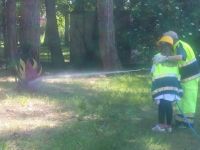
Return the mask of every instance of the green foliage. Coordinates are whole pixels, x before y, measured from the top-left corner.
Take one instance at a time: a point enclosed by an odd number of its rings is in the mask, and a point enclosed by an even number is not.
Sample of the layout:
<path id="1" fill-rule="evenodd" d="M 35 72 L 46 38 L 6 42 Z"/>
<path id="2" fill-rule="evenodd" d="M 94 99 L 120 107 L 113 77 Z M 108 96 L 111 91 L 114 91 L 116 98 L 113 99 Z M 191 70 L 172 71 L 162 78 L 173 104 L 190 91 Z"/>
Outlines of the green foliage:
<path id="1" fill-rule="evenodd" d="M 121 57 L 122 61 L 126 64 L 131 63 L 126 61 L 130 59 L 130 51 L 135 51 L 137 50 L 141 53 L 136 57 L 141 60 L 143 64 L 147 64 L 147 60 L 151 60 L 151 58 L 156 48 L 156 42 L 161 35 L 165 32 L 169 30 L 174 30 L 179 34 L 180 38 L 190 43 L 194 49 L 199 50 L 200 45 L 198 41 L 200 37 L 199 38 L 200 28 L 199 11 L 200 1 L 190 1 L 162 0 L 129 0 L 131 1 L 123 0 L 125 1 L 114 0 L 116 6 L 115 11 L 116 19 L 115 23 L 117 36 L 118 49 L 122 56 Z M 133 61 L 135 62 L 137 66 L 137 62 Z M 123 19 L 126 18 L 126 20 Z"/>
<path id="2" fill-rule="evenodd" d="M 169 30 L 174 30 L 179 34 L 180 38 L 190 43 L 193 48 L 198 50 L 200 46 L 198 41 L 200 33 L 200 28 L 199 11 L 200 1 L 192 1 L 160 0 L 154 0 L 156 1 L 148 0 L 114 0 L 114 6 L 116 42 L 119 56 L 123 66 L 136 66 L 150 64 L 146 62 L 151 61 L 151 58 L 154 54 L 156 49 L 156 42 L 163 33 Z M 67 0 L 57 0 L 57 8 L 58 12 L 57 14 L 59 25 L 59 30 L 62 37 L 64 33 L 64 20 L 63 18 L 64 14 L 74 12 L 82 14 L 86 11 L 96 11 L 96 0 L 75 0 L 71 1 Z M 134 58 L 130 57 L 134 54 Z"/>
<path id="3" fill-rule="evenodd" d="M 74 11 L 78 12 L 85 11 L 95 11 L 96 9 L 96 0 L 74 0 L 72 3 L 73 12 Z"/>
<path id="4" fill-rule="evenodd" d="M 65 27 L 65 19 L 63 15 L 59 12 L 57 12 L 56 16 L 57 14 L 56 18 L 57 16 L 57 21 L 59 33 L 61 39 L 64 39 Z"/>

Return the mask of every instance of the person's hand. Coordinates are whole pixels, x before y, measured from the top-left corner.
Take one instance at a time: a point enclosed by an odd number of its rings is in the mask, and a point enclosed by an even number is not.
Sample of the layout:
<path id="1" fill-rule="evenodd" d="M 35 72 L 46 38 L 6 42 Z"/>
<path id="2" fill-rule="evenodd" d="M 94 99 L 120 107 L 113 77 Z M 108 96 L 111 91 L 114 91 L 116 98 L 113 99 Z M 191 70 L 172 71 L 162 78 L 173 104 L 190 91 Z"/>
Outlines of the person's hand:
<path id="1" fill-rule="evenodd" d="M 167 60 L 167 56 L 165 56 L 160 54 L 153 57 L 153 64 L 158 64 L 166 61 Z"/>
<path id="2" fill-rule="evenodd" d="M 153 65 L 150 72 L 153 73 L 154 73 L 155 69 L 155 64 L 153 64 Z"/>

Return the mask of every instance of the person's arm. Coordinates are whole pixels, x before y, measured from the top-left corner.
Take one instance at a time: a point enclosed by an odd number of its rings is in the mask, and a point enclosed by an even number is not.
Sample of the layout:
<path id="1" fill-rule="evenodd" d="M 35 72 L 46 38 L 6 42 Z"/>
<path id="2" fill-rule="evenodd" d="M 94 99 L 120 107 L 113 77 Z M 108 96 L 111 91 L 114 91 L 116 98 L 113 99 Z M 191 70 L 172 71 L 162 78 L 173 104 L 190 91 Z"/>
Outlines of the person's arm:
<path id="1" fill-rule="evenodd" d="M 181 44 L 177 46 L 176 50 L 176 54 L 172 56 L 168 56 L 167 59 L 167 61 L 177 61 L 175 62 L 180 61 L 185 61 L 187 57 L 187 55 L 185 50 L 182 45 L 183 44 Z"/>
<path id="2" fill-rule="evenodd" d="M 184 60 L 182 55 L 176 55 L 172 56 L 167 56 L 167 61 L 180 61 Z"/>

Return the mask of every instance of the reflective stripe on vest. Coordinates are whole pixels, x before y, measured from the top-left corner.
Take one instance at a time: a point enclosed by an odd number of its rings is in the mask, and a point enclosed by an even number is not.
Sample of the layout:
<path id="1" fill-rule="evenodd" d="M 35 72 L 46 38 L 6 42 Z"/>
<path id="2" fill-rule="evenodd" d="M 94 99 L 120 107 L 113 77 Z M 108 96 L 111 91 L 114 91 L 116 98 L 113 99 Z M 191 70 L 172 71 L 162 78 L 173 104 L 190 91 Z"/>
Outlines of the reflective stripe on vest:
<path id="1" fill-rule="evenodd" d="M 155 79 L 152 83 L 152 94 L 153 98 L 158 96 L 160 95 L 167 94 L 171 94 L 176 95 L 180 97 L 182 96 L 183 92 L 181 88 L 180 82 L 179 82 L 178 78 L 174 76 L 175 77 L 169 77 L 165 76 L 167 77 L 159 78 Z"/>
<path id="2" fill-rule="evenodd" d="M 197 61 L 195 60 L 196 61 L 191 61 L 191 63 L 189 63 L 179 68 L 180 73 L 181 75 L 181 79 L 182 81 L 186 81 L 194 79 L 200 76 L 199 65 Z"/>
<path id="3" fill-rule="evenodd" d="M 160 93 L 165 93 L 167 90 L 170 94 L 172 91 L 177 93 L 177 95 L 178 95 L 184 91 L 178 87 L 162 87 L 157 89 L 156 89 L 152 91 L 153 96 L 154 95 Z"/>
<path id="4" fill-rule="evenodd" d="M 167 74 L 163 75 L 160 75 L 155 77 L 154 76 L 152 80 L 154 81 L 155 80 L 166 77 L 175 77 L 179 79 L 177 75 L 175 74 Z"/>
<path id="5" fill-rule="evenodd" d="M 154 98 L 160 95 L 165 94 L 171 94 L 176 95 L 180 97 L 182 96 L 182 92 L 183 92 L 180 85 L 179 78 L 179 71 L 177 66 L 167 66 L 164 64 L 156 64 L 155 69 L 155 71 L 153 73 L 152 90 L 152 94 L 153 98 Z"/>
<path id="6" fill-rule="evenodd" d="M 152 73 L 153 75 L 153 79 L 154 79 L 167 76 L 176 76 L 178 79 L 179 75 L 179 70 L 177 66 L 178 65 L 170 65 L 173 63 L 164 62 L 166 63 L 153 64 L 155 65 L 155 69 Z"/>
<path id="7" fill-rule="evenodd" d="M 186 43 L 180 40 L 174 45 L 175 54 L 176 53 L 176 49 L 180 46 L 182 46 L 185 51 L 187 56 L 185 61 L 179 61 L 179 69 L 181 77 L 182 82 L 183 81 L 186 81 L 191 80 L 200 76 L 200 70 L 199 65 L 195 57 L 195 55 L 193 49 Z"/>

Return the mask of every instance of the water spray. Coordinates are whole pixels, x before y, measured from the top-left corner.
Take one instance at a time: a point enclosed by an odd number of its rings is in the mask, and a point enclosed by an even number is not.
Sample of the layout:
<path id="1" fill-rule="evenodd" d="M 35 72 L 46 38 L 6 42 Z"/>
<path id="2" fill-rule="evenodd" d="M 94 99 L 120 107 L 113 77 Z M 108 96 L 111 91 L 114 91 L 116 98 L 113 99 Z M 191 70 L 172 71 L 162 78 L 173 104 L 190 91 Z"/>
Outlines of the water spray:
<path id="1" fill-rule="evenodd" d="M 43 80 L 48 79 L 63 78 L 74 78 L 89 77 L 103 76 L 112 75 L 122 74 L 134 72 L 146 71 L 150 71 L 150 69 L 148 68 L 139 68 L 141 69 L 128 70 L 124 70 L 108 71 L 101 71 L 91 72 L 75 73 L 64 72 L 60 73 L 52 74 L 48 74 L 40 77 L 33 81 L 32 82 L 42 81 Z"/>
<path id="2" fill-rule="evenodd" d="M 36 85 L 40 88 L 41 82 L 45 82 L 49 80 L 60 79 L 65 79 L 70 78 L 68 79 L 75 78 L 81 78 L 94 77 L 98 77 L 114 75 L 123 74 L 134 72 L 147 71 L 149 72 L 151 70 L 148 68 L 138 68 L 140 69 L 128 70 L 123 70 L 107 71 L 102 71 L 90 72 L 74 73 L 65 72 L 52 74 L 49 73 L 45 75 L 41 76 L 34 80 L 29 82 L 29 84 Z"/>

